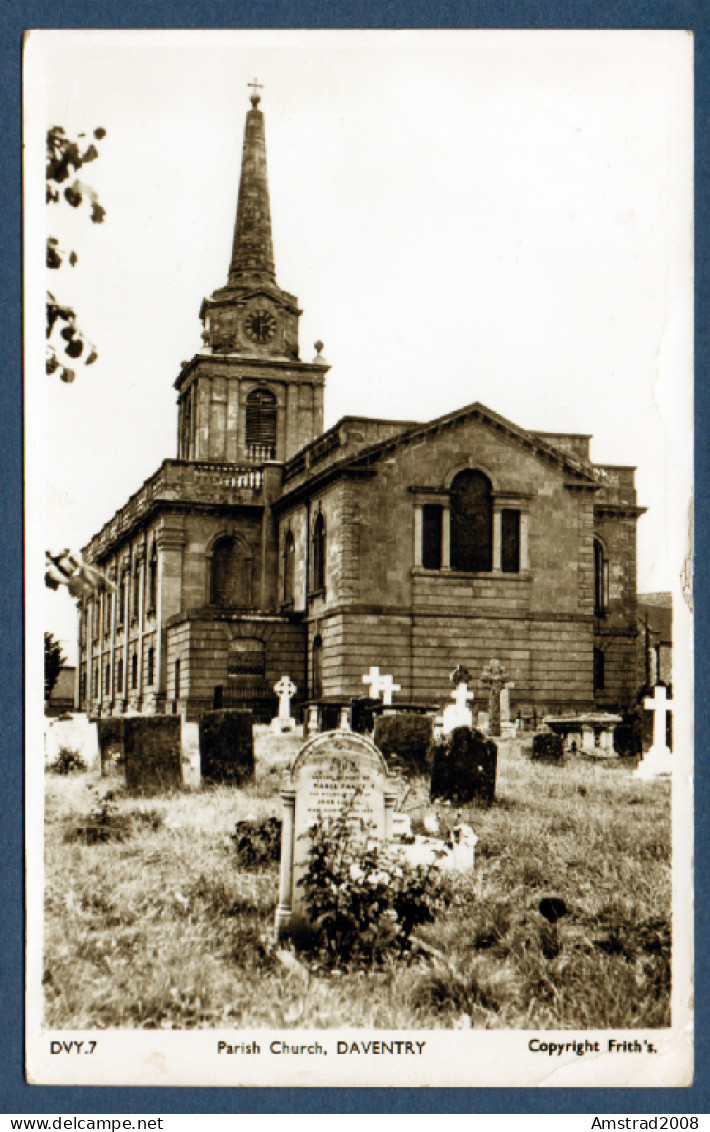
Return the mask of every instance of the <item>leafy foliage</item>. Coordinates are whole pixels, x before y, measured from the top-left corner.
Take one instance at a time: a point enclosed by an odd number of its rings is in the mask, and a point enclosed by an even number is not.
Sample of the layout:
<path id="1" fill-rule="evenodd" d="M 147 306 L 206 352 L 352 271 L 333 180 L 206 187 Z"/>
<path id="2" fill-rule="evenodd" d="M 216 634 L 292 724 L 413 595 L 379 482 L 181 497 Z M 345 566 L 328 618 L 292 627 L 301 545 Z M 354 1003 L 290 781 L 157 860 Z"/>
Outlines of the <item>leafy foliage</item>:
<path id="1" fill-rule="evenodd" d="M 51 765 L 51 770 L 55 773 L 62 775 L 86 771 L 86 763 L 78 752 L 63 745 L 59 750 L 57 757 Z"/>
<path id="2" fill-rule="evenodd" d="M 552 762 L 562 762 L 564 755 L 563 739 L 561 735 L 550 732 L 540 732 L 535 735 L 533 740 L 532 755 L 532 759 L 539 759 Z"/>
<path id="3" fill-rule="evenodd" d="M 51 633 L 45 631 L 44 636 L 44 686 L 45 702 L 49 698 L 58 678 L 60 671 L 66 660 L 59 643 Z"/>
<path id="4" fill-rule="evenodd" d="M 274 861 L 280 860 L 281 846 L 281 822 L 279 818 L 271 816 L 260 822 L 253 820 L 244 820 L 237 822 L 232 837 L 235 842 L 238 865 L 246 869 L 258 869 Z"/>
<path id="5" fill-rule="evenodd" d="M 99 156 L 95 143 L 84 145 L 85 134 L 79 134 L 77 139 L 69 138 L 61 126 L 53 126 L 47 132 L 46 174 L 46 200 L 48 204 L 66 203 L 74 209 L 79 208 L 85 199 L 90 203 L 90 220 L 96 224 L 103 222 L 106 213 L 92 187 L 72 175 Z M 98 359 L 97 351 L 85 338 L 77 324 L 75 310 L 58 300 L 53 293 L 48 291 L 46 305 L 46 372 L 51 375 L 58 370 L 62 382 L 73 382 L 75 371 L 58 355 L 58 351 L 73 361 L 83 357 L 84 365 L 91 365 Z M 46 248 L 46 267 L 57 271 L 65 261 L 72 267 L 79 261 L 75 250 L 65 251 L 55 236 L 49 236 Z M 106 131 L 100 126 L 92 134 L 96 141 L 104 139 Z M 57 324 L 63 324 L 59 334 L 61 344 L 51 340 Z"/>
<path id="6" fill-rule="evenodd" d="M 421 925 L 433 922 L 436 914 L 447 906 L 450 897 L 436 868 L 411 867 L 390 851 L 373 844 L 361 849 L 353 842 L 353 818 L 345 811 L 334 820 L 315 824 L 310 831 L 309 862 L 305 873 L 298 883 L 304 888 L 305 904 L 311 928 L 299 942 L 314 953 L 326 968 L 346 968 L 368 966 L 382 961 L 387 954 L 402 954 L 411 948 L 413 931 Z"/>
<path id="7" fill-rule="evenodd" d="M 474 801 L 490 806 L 494 800 L 497 766 L 497 749 L 493 740 L 487 740 L 479 731 L 466 727 L 457 727 L 445 738 L 432 744 L 429 753 L 431 768 L 431 799 L 442 798 L 459 805 Z"/>
<path id="8" fill-rule="evenodd" d="M 383 755 L 391 771 L 399 772 L 408 778 L 414 775 L 427 773 L 427 754 L 432 734 L 432 721 L 429 717 L 409 712 L 398 713 L 391 716 L 381 716 L 376 719 L 375 726 L 374 742 Z"/>

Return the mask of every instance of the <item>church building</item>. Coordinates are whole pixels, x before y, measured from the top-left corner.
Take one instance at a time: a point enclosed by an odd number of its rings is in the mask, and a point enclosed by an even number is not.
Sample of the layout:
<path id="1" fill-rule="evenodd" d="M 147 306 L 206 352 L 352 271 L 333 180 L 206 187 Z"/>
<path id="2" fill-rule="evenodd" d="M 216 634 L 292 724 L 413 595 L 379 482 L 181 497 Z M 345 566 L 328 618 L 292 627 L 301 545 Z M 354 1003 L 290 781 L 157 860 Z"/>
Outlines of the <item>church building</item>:
<path id="1" fill-rule="evenodd" d="M 637 506 L 633 467 L 592 464 L 589 435 L 534 432 L 510 422 L 478 401 L 428 423 L 349 416 L 323 432 L 323 403 L 327 369 L 319 342 L 312 362 L 300 360 L 298 299 L 277 284 L 272 244 L 264 119 L 255 90 L 246 119 L 235 231 L 227 282 L 201 304 L 204 344 L 177 376 L 178 448 L 99 531 L 84 550 L 84 558 L 108 573 L 116 589 L 80 601 L 76 705 L 93 716 L 177 712 L 192 720 L 214 707 L 253 706 L 257 717 L 282 674 L 291 676 L 301 701 L 344 702 L 367 693 L 362 677 L 373 664 L 394 677 L 398 700 L 442 705 L 450 695 L 449 673 L 462 664 L 477 678 L 492 658 L 501 661 L 511 685 L 511 703 L 522 713 L 616 708 L 632 702 L 636 691 L 636 522 L 643 509 Z"/>

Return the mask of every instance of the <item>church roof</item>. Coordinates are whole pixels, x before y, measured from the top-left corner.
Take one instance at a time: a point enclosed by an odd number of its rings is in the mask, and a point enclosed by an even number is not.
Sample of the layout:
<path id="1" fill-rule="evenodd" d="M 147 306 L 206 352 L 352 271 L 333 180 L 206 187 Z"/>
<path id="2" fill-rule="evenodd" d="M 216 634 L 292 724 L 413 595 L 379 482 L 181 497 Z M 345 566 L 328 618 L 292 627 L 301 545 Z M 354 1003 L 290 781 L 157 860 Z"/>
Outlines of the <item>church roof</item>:
<path id="1" fill-rule="evenodd" d="M 309 476 L 306 481 L 301 478 L 291 488 L 288 481 L 310 468 L 309 454 L 317 451 L 322 438 L 318 438 L 299 452 L 285 467 L 285 497 L 321 482 L 325 478 L 349 469 L 365 470 L 396 449 L 418 443 L 442 431 L 459 425 L 469 420 L 474 420 L 495 431 L 536 457 L 558 468 L 561 472 L 570 476 L 581 487 L 595 488 L 601 486 L 606 478 L 603 471 L 544 440 L 540 436 L 521 428 L 479 402 L 474 403 L 425 423 L 402 422 L 402 429 L 394 435 L 373 444 L 367 444 L 354 454 L 349 453 L 344 458 L 332 460 L 328 466 Z M 350 418 L 344 418 L 328 432 L 335 433 Z"/>

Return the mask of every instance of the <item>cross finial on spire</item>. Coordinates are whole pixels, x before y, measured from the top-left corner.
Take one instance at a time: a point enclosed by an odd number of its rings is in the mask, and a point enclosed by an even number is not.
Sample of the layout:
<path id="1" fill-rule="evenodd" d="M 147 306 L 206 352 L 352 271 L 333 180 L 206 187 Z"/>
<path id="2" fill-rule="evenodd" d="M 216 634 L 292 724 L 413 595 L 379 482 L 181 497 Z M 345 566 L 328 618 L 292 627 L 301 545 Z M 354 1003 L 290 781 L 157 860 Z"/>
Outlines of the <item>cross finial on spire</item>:
<path id="1" fill-rule="evenodd" d="M 250 97 L 252 105 L 256 110 L 260 101 L 260 96 L 258 91 L 263 88 L 263 84 L 259 84 L 256 77 L 251 83 L 246 84 L 253 89 L 252 93 Z"/>

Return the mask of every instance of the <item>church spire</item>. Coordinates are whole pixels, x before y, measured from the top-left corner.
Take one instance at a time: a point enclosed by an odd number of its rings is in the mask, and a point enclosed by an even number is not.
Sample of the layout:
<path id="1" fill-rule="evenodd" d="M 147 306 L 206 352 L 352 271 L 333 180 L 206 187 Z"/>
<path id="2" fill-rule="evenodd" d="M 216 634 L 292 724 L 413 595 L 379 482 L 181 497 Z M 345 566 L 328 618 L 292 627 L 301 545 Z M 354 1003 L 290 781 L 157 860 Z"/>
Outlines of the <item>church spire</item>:
<path id="1" fill-rule="evenodd" d="M 242 165 L 232 255 L 229 273 L 229 285 L 270 281 L 275 284 L 275 277 L 267 171 L 264 115 L 258 108 L 260 100 L 259 84 L 254 80 L 250 97 L 252 108 L 247 112 L 243 144 Z"/>

